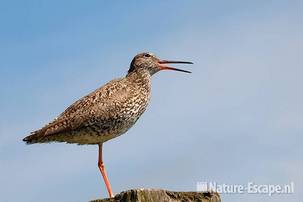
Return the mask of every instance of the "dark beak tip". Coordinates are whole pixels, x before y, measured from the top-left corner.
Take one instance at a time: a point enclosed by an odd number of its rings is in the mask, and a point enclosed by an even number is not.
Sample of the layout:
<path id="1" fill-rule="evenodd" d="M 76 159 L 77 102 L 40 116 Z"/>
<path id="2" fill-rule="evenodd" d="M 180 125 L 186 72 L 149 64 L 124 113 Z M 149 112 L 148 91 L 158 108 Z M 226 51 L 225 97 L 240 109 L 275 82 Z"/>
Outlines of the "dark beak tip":
<path id="1" fill-rule="evenodd" d="M 160 60 L 159 63 L 162 64 L 167 64 L 171 63 L 174 64 L 172 63 L 179 64 L 177 63 L 182 64 L 195 64 L 193 62 L 185 61 L 181 61 L 167 60 Z"/>

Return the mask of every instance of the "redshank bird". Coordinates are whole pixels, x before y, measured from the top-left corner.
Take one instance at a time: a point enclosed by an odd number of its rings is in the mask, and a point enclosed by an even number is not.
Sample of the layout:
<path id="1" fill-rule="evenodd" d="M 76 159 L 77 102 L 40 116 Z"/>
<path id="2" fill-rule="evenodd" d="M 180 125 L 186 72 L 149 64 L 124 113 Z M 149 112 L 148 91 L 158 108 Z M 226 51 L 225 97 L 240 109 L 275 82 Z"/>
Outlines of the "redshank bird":
<path id="1" fill-rule="evenodd" d="M 106 186 L 110 198 L 113 197 L 112 191 L 106 172 L 102 156 L 102 149 L 103 143 L 111 139 L 119 136 L 123 134 L 135 124 L 138 119 L 144 112 L 149 102 L 151 93 L 151 76 L 161 70 L 173 70 L 188 73 L 192 73 L 188 71 L 168 66 L 166 65 L 170 63 L 194 64 L 192 62 L 180 61 L 161 60 L 151 53 L 140 53 L 133 58 L 126 76 L 122 78 L 113 80 L 89 94 L 80 99 L 70 106 L 54 120 L 40 129 L 33 132 L 22 140 L 29 144 L 40 143 L 57 142 L 76 143 L 80 145 L 89 144 L 97 144 L 99 147 L 98 166 Z"/>

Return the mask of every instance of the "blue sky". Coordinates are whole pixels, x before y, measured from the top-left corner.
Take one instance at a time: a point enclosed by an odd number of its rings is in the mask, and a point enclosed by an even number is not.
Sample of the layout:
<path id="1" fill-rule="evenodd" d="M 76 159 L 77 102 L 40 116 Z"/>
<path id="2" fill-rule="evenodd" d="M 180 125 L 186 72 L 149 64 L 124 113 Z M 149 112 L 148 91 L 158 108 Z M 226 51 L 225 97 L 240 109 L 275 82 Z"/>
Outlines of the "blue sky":
<path id="1" fill-rule="evenodd" d="M 74 101 L 114 78 L 124 76 L 133 56 L 139 52 L 150 51 L 165 59 L 191 60 L 196 64 L 185 67 L 194 72 L 189 75 L 176 72 L 160 72 L 154 76 L 152 98 L 149 108 L 133 128 L 124 135 L 106 143 L 104 147 L 104 158 L 114 193 L 133 188 L 163 188 L 173 190 L 194 190 L 198 181 L 213 181 L 230 184 L 245 184 L 251 181 L 260 184 L 285 184 L 293 181 L 295 185 L 295 194 L 269 196 L 258 194 L 222 194 L 223 201 L 279 201 L 297 202 L 303 198 L 302 152 L 303 114 L 302 76 L 303 72 L 303 26 L 303 1 L 271 1 L 90 1 L 2 1 L 0 8 L 0 96 L 0 201 L 84 201 L 106 197 L 106 191 L 97 167 L 97 146 L 81 146 L 61 144 L 26 145 L 20 140 L 26 135 L 50 121 Z"/>

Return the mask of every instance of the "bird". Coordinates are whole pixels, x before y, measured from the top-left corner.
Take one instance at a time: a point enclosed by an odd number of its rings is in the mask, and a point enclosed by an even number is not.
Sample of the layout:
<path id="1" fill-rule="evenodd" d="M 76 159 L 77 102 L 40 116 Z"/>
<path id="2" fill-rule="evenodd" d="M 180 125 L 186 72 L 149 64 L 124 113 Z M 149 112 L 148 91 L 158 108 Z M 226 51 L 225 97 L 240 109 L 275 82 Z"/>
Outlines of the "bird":
<path id="1" fill-rule="evenodd" d="M 174 68 L 167 65 L 171 63 L 194 64 L 191 62 L 185 61 L 165 60 L 161 60 L 152 53 L 148 52 L 144 52 L 136 55 L 132 60 L 128 71 L 125 77 L 112 80 L 72 104 L 62 113 L 53 120 L 41 128 L 32 132 L 22 140 L 28 144 L 57 142 L 74 143 L 80 145 L 98 145 L 98 166 L 104 181 L 109 197 L 112 198 L 113 194 L 103 161 L 103 157 L 102 153 L 103 147 L 103 143 L 119 136 L 123 134 L 133 126 L 146 109 L 151 97 L 151 76 L 162 70 L 173 70 L 188 73 L 192 73 L 186 70 Z"/>

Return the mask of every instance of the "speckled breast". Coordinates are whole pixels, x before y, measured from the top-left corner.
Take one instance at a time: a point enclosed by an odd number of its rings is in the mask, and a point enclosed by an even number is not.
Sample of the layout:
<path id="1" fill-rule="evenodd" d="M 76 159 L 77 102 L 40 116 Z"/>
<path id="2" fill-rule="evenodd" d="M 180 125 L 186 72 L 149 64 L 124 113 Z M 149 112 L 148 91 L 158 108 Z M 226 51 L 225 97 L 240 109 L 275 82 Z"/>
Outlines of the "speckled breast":
<path id="1" fill-rule="evenodd" d="M 77 131 L 77 134 L 73 135 L 74 141 L 80 144 L 96 144 L 104 142 L 121 135 L 125 133 L 129 129 L 133 126 L 146 109 L 150 98 L 149 92 L 143 92 L 139 91 L 137 95 L 133 95 L 131 96 L 123 102 L 113 103 L 112 107 L 108 108 L 107 111 L 110 116 L 105 119 L 102 115 L 102 119 L 99 119 L 97 115 L 94 120 L 91 120 L 91 123 L 88 123 L 87 127 L 81 129 L 81 131 Z"/>

